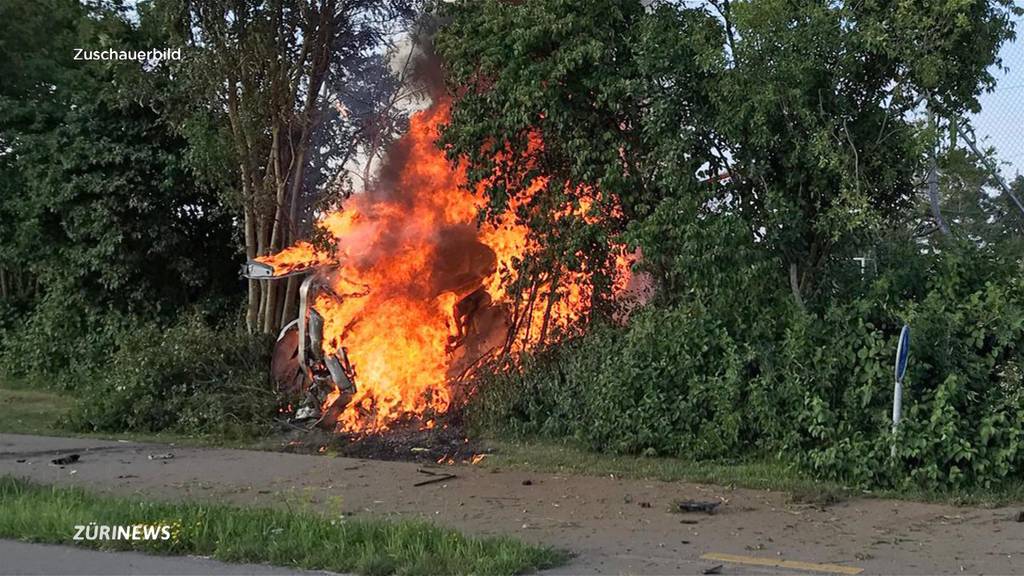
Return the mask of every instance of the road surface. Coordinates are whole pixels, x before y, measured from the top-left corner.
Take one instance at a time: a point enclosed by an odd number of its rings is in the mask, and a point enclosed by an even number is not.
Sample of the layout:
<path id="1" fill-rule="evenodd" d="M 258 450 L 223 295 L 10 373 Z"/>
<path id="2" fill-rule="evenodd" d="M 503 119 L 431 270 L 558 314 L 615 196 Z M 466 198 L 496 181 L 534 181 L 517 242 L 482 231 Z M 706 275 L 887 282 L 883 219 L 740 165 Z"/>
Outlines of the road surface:
<path id="1" fill-rule="evenodd" d="M 794 503 L 787 494 L 673 482 L 504 471 L 478 466 L 444 466 L 458 478 L 424 486 L 413 486 L 425 478 L 418 464 L 216 448 L 196 448 L 84 439 L 0 434 L 0 474 L 12 474 L 42 482 L 86 487 L 91 490 L 156 499 L 194 498 L 274 507 L 297 498 L 322 506 L 325 513 L 381 517 L 398 516 L 427 518 L 470 534 L 507 534 L 531 542 L 563 548 L 577 554 L 572 563 L 552 572 L 564 574 L 664 574 L 697 573 L 721 563 L 723 574 L 802 573 L 931 574 L 1024 574 L 1024 524 L 1014 521 L 1020 506 L 990 509 L 860 498 L 825 506 Z M 716 514 L 680 514 L 670 510 L 675 501 L 685 499 L 722 501 Z M 79 463 L 61 468 L 50 464 L 51 458 L 68 453 L 81 454 Z M 150 460 L 149 454 L 174 453 L 170 460 Z"/>
<path id="2" fill-rule="evenodd" d="M 263 565 L 245 564 L 229 564 L 204 558 L 155 556 L 132 552 L 104 552 L 71 547 L 0 540 L 0 575 L 32 576 L 37 575 L 100 575 L 109 576 L 132 575 L 164 575 L 199 576 L 215 574 L 220 575 L 243 575 L 316 576 L 329 573 L 291 570 Z"/>

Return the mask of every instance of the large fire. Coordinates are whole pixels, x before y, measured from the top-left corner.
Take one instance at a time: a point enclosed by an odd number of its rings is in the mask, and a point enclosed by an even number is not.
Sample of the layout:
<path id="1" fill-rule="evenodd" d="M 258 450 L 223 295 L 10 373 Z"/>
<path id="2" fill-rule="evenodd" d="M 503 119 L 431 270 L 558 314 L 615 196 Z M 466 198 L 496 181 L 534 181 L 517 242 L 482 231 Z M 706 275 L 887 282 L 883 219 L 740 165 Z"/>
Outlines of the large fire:
<path id="1" fill-rule="evenodd" d="M 508 286 L 515 277 L 514 263 L 532 248 L 530 231 L 509 210 L 496 221 L 477 222 L 485 201 L 482 191 L 474 194 L 459 185 L 466 181 L 463 167 L 452 167 L 435 143 L 439 126 L 448 119 L 448 103 L 440 103 L 411 117 L 409 132 L 396 144 L 393 154 L 401 157 L 379 188 L 349 197 L 340 210 L 324 214 L 316 225 L 332 239 L 332 251 L 321 251 L 303 241 L 281 252 L 257 259 L 273 267 L 275 277 L 303 268 L 328 265 L 335 266 L 327 276 L 330 290 L 317 296 L 312 306 L 323 318 L 323 347 L 326 354 L 343 348 L 355 374 L 356 391 L 336 418 L 340 431 L 383 430 L 399 418 L 415 415 L 428 425 L 432 416 L 446 412 L 453 400 L 450 382 L 473 360 L 498 350 L 521 351 L 557 334 L 562 336 L 576 329 L 589 304 L 589 288 L 581 274 L 564 274 L 553 287 L 550 281 L 534 288 L 529 302 L 512 298 Z M 618 259 L 619 288 L 628 281 L 629 263 L 625 254 Z M 484 316 L 467 326 L 459 320 L 460 314 Z M 342 393 L 334 389 L 324 404 L 333 403 Z M 508 316 L 518 318 L 510 335 Z M 467 343 L 453 349 L 452 343 L 465 339 Z M 483 309 L 502 311 L 487 316 Z"/>

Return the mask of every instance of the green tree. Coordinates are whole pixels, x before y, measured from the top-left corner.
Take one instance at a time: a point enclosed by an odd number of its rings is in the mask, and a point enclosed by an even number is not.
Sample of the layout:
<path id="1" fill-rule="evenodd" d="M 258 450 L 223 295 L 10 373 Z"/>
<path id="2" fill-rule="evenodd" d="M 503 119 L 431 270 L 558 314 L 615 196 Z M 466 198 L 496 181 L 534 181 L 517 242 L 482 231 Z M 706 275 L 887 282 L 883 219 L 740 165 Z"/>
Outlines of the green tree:
<path id="1" fill-rule="evenodd" d="M 776 261 L 775 285 L 786 287 L 801 306 L 828 301 L 835 289 L 828 270 L 851 266 L 850 256 L 876 241 L 885 228 L 903 225 L 911 206 L 925 155 L 920 131 L 909 117 L 925 99 L 945 110 L 975 109 L 977 95 L 994 81 L 988 71 L 1002 43 L 1013 37 L 1012 2 L 834 2 L 766 0 L 716 1 L 699 6 L 622 0 L 579 3 L 551 0 L 511 3 L 496 1 L 457 2 L 449 11 L 453 22 L 439 39 L 457 101 L 443 143 L 469 163 L 470 185 L 486 184 L 493 211 L 504 211 L 538 174 L 549 177 L 542 194 L 532 195 L 526 215 L 551 255 L 541 267 L 574 262 L 581 253 L 590 271 L 604 270 L 606 241 L 633 222 L 646 260 L 664 282 L 673 273 L 666 269 L 681 258 L 700 257 L 695 248 L 666 243 L 688 221 L 711 230 L 727 229 Z M 597 223 L 555 222 L 553 207 L 571 201 L 575 190 L 594 191 Z M 740 218 L 746 228 L 703 226 L 719 218 Z M 540 135 L 543 146 L 529 145 L 534 135 Z M 662 215 L 644 222 L 653 211 Z"/>
<path id="2" fill-rule="evenodd" d="M 410 17 L 409 1 L 274 0 L 269 2 L 250 0 L 154 0 L 151 15 L 159 25 L 173 32 L 172 42 L 185 52 L 175 74 L 190 99 L 179 114 L 184 117 L 195 114 L 217 122 L 216 137 L 201 131 L 193 142 L 196 154 L 208 157 L 210 145 L 226 144 L 234 176 L 229 201 L 239 213 L 247 258 L 278 251 L 306 234 L 312 197 L 318 195 L 314 185 L 326 182 L 323 172 L 332 170 L 331 163 L 317 157 L 323 148 L 345 147 L 345 138 L 317 148 L 313 143 L 323 144 L 322 132 L 343 121 L 341 86 L 373 61 L 365 55 L 379 45 L 396 20 Z M 280 292 L 278 282 L 249 281 L 246 321 L 249 330 L 273 333 L 296 314 L 298 280 L 291 278 Z"/>
<path id="3" fill-rule="evenodd" d="M 9 176 L 0 205 L 3 266 L 19 284 L 32 286 L 31 315 L 8 331 L 5 339 L 15 364 L 23 362 L 22 368 L 58 371 L 69 364 L 92 361 L 107 352 L 101 324 L 113 318 L 168 319 L 185 306 L 202 301 L 229 301 L 238 281 L 232 277 L 239 260 L 234 248 L 232 219 L 219 203 L 217 190 L 195 179 L 185 155 L 186 141 L 158 116 L 167 96 L 159 63 L 75 61 L 73 48 L 150 49 L 152 42 L 117 5 L 85 6 L 71 0 L 19 5 L 18 26 L 3 37 L 14 45 L 23 36 L 29 47 L 24 55 L 14 51 L 1 65 L 14 81 L 3 86 L 0 137 L 6 147 L 0 163 Z"/>
<path id="4" fill-rule="evenodd" d="M 629 222 L 650 214 L 663 198 L 698 194 L 697 171 L 711 154 L 713 139 L 709 88 L 722 67 L 722 31 L 715 18 L 705 12 L 662 6 L 652 12 L 636 1 L 607 0 L 576 2 L 543 0 L 517 3 L 496 1 L 455 3 L 446 9 L 452 23 L 442 30 L 438 42 L 457 101 L 441 141 L 452 157 L 468 160 L 469 188 L 485 187 L 489 201 L 483 217 L 495 218 L 510 211 L 535 234 L 538 248 L 521 262 L 516 289 L 524 301 L 544 283 L 554 296 L 558 275 L 568 271 L 587 273 L 593 286 L 593 309 L 603 311 L 608 303 L 612 240 L 621 239 Z"/>
<path id="5" fill-rule="evenodd" d="M 1011 2 L 786 2 L 771 0 L 716 3 L 724 16 L 732 63 L 715 95 L 719 108 L 715 121 L 733 155 L 734 186 L 728 190 L 751 225 L 784 264 L 796 301 L 827 297 L 831 285 L 823 275 L 828 268 L 848 260 L 852 251 L 872 242 L 879 231 L 905 217 L 925 155 L 919 131 L 909 117 L 925 97 L 949 110 L 976 109 L 978 93 L 994 83 L 987 67 L 997 61 L 998 47 L 1012 37 Z"/>

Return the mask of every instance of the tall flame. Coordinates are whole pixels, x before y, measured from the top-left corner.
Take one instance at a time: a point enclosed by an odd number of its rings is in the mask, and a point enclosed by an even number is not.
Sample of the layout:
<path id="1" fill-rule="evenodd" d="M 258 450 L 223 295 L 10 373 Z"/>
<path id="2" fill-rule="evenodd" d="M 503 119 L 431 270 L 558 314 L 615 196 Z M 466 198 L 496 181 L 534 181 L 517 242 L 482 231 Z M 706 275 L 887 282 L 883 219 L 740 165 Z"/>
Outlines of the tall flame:
<path id="1" fill-rule="evenodd" d="M 453 309 L 456 303 L 482 284 L 496 306 L 527 308 L 509 297 L 507 281 L 514 276 L 514 262 L 533 248 L 530 231 L 509 211 L 494 222 L 477 223 L 477 217 L 485 202 L 482 189 L 473 194 L 464 188 L 465 168 L 451 165 L 435 143 L 439 127 L 449 116 L 449 105 L 444 101 L 411 117 L 409 132 L 396 144 L 394 153 L 402 157 L 378 189 L 347 198 L 342 209 L 322 215 L 317 225 L 333 239 L 334 253 L 329 256 L 305 241 L 259 260 L 273 266 L 275 274 L 331 262 L 337 270 L 328 276 L 333 295 L 319 294 L 313 306 L 324 319 L 324 352 L 331 353 L 344 346 L 356 374 L 357 391 L 338 418 L 339 428 L 345 431 L 380 430 L 407 414 L 423 416 L 446 412 L 453 400 L 449 385 L 455 361 L 448 344 L 454 332 Z M 520 348 L 537 344 L 543 332 L 568 331 L 587 313 L 589 288 L 582 274 L 566 274 L 555 287 L 556 297 L 549 307 L 550 284 L 539 288 L 534 302 L 520 324 L 517 339 Z M 622 276 L 629 276 L 629 261 L 624 255 L 617 264 Z M 479 269 L 487 269 L 486 277 L 479 277 Z"/>

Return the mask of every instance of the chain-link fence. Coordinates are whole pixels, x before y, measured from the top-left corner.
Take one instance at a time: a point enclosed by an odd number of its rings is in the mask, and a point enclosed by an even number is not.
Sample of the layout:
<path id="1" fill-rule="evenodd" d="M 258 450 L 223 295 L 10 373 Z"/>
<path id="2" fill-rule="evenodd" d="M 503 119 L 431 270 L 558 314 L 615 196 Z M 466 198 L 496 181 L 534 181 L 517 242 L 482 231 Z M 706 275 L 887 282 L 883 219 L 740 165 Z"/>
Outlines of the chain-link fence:
<path id="1" fill-rule="evenodd" d="M 1018 39 L 1004 46 L 1000 53 L 1005 69 L 995 72 L 998 83 L 994 91 L 981 97 L 982 111 L 969 119 L 979 140 L 979 144 L 985 147 L 994 147 L 1000 166 L 1001 174 L 1005 180 L 1013 180 L 1017 174 L 1024 174 L 1024 19 L 1017 19 Z"/>

